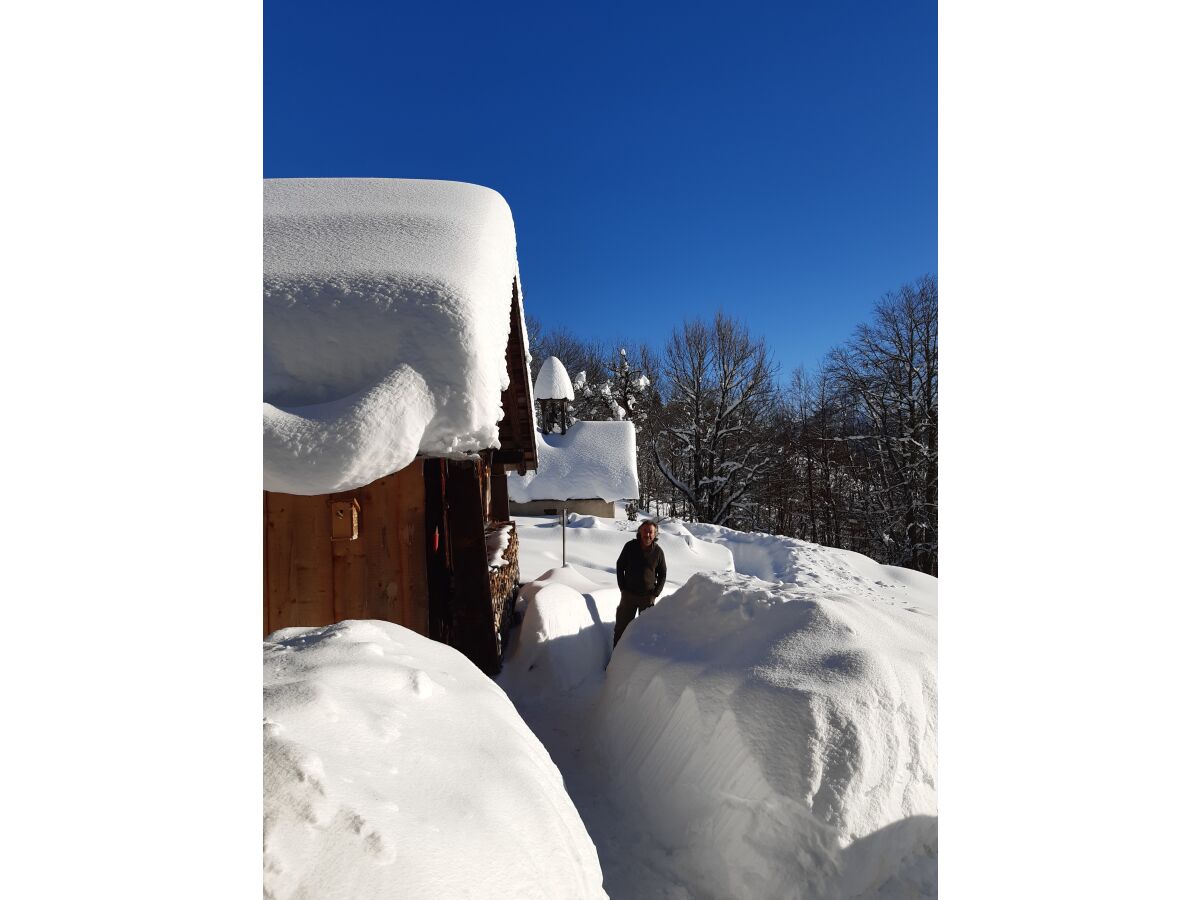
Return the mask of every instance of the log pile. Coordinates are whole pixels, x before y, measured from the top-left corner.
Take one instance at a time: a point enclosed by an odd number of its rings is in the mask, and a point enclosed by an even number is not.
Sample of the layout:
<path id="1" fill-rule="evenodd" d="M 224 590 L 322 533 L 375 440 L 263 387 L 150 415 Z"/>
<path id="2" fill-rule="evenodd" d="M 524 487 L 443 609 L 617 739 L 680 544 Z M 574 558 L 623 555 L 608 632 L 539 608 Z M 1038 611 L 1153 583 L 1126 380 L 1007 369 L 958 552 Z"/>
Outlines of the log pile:
<path id="1" fill-rule="evenodd" d="M 518 546 L 517 529 L 514 521 L 489 523 L 489 531 L 497 530 L 505 526 L 510 528 L 508 545 L 503 554 L 505 562 L 502 566 L 489 568 L 489 578 L 494 620 L 497 635 L 505 636 L 510 625 L 518 586 Z"/>

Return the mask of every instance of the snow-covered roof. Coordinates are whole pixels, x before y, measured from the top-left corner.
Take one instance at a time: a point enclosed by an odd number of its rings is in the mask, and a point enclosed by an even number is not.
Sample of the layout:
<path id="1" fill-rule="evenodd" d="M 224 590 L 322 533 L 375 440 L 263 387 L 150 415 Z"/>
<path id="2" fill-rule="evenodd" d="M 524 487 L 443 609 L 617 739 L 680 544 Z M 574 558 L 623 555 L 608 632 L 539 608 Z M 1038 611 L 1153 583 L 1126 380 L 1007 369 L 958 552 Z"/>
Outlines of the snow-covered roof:
<path id="1" fill-rule="evenodd" d="M 279 179 L 264 182 L 264 485 L 267 490 L 312 495 L 356 488 L 405 467 L 419 454 L 454 456 L 500 445 L 497 424 L 502 417 L 501 392 L 509 383 L 506 359 L 514 278 L 518 275 L 513 215 L 503 197 L 489 188 L 457 182 L 397 179 Z"/>
<path id="2" fill-rule="evenodd" d="M 637 498 L 639 494 L 636 461 L 636 433 L 632 423 L 625 421 L 580 421 L 571 426 L 565 435 L 538 433 L 538 472 L 524 475 L 509 474 L 508 479 L 509 498 L 516 502 L 599 498 L 609 501 Z"/>
<path id="3" fill-rule="evenodd" d="M 575 396 L 571 380 L 562 362 L 556 356 L 550 356 L 543 363 L 538 374 L 534 389 L 534 396 L 536 400 L 557 400 L 561 399 L 574 400 Z"/>

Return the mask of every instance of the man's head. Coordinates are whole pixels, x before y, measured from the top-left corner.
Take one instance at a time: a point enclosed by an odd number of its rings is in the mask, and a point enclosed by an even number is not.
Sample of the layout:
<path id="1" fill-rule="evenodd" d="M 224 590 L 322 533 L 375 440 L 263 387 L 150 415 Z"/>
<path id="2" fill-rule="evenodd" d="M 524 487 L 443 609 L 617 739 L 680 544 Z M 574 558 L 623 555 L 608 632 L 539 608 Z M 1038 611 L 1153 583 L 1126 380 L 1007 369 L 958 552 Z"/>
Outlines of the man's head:
<path id="1" fill-rule="evenodd" d="M 655 523 L 647 520 L 642 523 L 638 530 L 638 536 L 640 544 L 643 548 L 649 548 L 653 543 L 657 535 L 657 527 Z"/>

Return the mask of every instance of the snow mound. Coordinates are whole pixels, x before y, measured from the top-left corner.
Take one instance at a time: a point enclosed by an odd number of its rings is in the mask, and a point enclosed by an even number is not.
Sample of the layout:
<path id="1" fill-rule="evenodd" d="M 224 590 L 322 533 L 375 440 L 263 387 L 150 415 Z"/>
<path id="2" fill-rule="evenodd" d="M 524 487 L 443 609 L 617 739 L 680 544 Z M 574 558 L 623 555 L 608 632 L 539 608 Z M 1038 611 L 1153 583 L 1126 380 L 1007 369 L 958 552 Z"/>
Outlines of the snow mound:
<path id="1" fill-rule="evenodd" d="M 454 182 L 393 179 L 282 179 L 264 181 L 264 489 L 311 496 L 356 488 L 405 467 L 419 454 L 458 455 L 500 445 L 501 392 L 508 384 L 506 352 L 514 278 L 518 275 L 512 214 L 502 196 L 489 188 Z"/>
<path id="2" fill-rule="evenodd" d="M 353 897 L 359 900 L 388 897 L 605 898 L 597 855 L 553 762 L 499 688 L 457 651 L 389 622 L 349 621 L 323 628 L 290 628 L 273 633 L 264 644 L 264 895 L 268 898 Z"/>
<path id="3" fill-rule="evenodd" d="M 534 388 L 534 399 L 539 400 L 556 400 L 561 399 L 574 400 L 575 396 L 573 386 L 565 367 L 557 357 L 551 356 L 545 360 L 539 371 Z"/>
<path id="4" fill-rule="evenodd" d="M 517 611 L 523 611 L 529 597 L 536 593 L 536 589 L 553 583 L 567 586 L 581 593 L 590 593 L 602 587 L 581 573 L 578 569 L 569 565 L 551 568 L 531 582 L 527 583 L 519 594 L 516 604 Z"/>
<path id="5" fill-rule="evenodd" d="M 704 885 L 703 897 L 842 898 L 908 883 L 936 853 L 936 619 L 856 592 L 839 594 L 735 574 L 699 573 L 631 625 L 613 655 L 597 714 L 598 736 L 614 777 L 611 787 L 668 853 L 669 864 L 682 884 Z"/>
<path id="6" fill-rule="evenodd" d="M 516 636 L 508 651 L 503 671 L 497 680 L 508 693 L 528 700 L 572 690 L 603 671 L 609 654 L 611 634 L 603 626 L 595 601 L 583 595 L 598 588 L 568 566 L 546 573 L 535 582 L 525 585 L 520 592 L 519 606 L 522 616 Z"/>
<path id="7" fill-rule="evenodd" d="M 562 500 L 599 498 L 609 502 L 638 497 L 635 429 L 632 423 L 623 421 L 581 421 L 571 426 L 565 434 L 537 434 L 538 470 L 524 475 L 513 473 L 508 474 L 509 499 L 520 503 L 542 500 Z"/>

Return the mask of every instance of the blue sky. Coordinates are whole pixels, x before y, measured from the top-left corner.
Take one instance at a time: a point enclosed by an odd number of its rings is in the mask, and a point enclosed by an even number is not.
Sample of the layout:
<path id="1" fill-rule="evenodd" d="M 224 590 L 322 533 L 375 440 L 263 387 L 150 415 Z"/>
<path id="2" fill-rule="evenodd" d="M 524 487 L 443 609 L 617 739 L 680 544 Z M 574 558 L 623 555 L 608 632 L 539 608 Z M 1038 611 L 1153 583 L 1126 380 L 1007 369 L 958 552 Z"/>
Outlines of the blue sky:
<path id="1" fill-rule="evenodd" d="M 765 338 L 784 375 L 797 365 L 816 366 L 826 350 L 849 336 L 882 293 L 937 267 L 937 22 L 934 2 L 724 3 L 310 3 L 265 2 L 264 176 L 357 176 L 439 178 L 486 184 L 504 194 L 514 212 L 527 313 L 590 338 L 659 344 L 681 321 L 725 309 Z"/>

